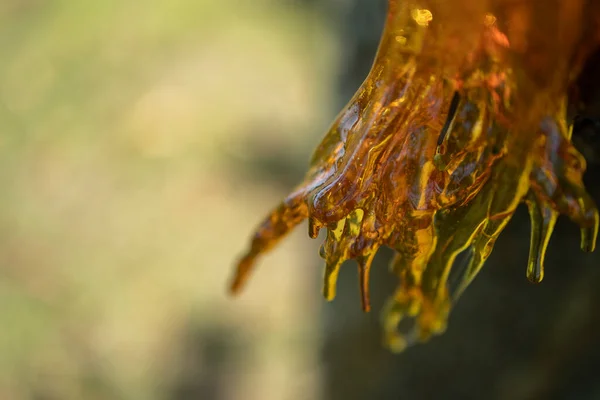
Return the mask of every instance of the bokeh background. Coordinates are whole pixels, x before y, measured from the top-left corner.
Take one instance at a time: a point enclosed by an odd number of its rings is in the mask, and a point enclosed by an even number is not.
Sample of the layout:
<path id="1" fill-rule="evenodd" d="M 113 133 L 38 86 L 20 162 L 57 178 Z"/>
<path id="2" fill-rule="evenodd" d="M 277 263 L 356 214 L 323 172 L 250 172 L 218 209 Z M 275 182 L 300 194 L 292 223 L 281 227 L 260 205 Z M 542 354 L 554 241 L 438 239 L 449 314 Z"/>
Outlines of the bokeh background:
<path id="1" fill-rule="evenodd" d="M 321 264 L 317 255 L 318 241 L 310 241 L 303 226 L 262 262 L 245 293 L 235 300 L 227 297 L 226 286 L 234 264 L 259 219 L 302 178 L 311 150 L 369 70 L 382 26 L 385 6 L 382 0 L 197 0 L 147 1 L 1 0 L 0 11 L 0 400 L 117 399 L 231 400 L 478 399 L 600 399 L 600 316 L 600 256 L 579 253 L 577 227 L 561 219 L 550 247 L 544 284 L 535 287 L 525 280 L 529 227 L 526 212 L 521 209 L 501 238 L 487 266 L 458 303 L 445 335 L 395 356 L 382 349 L 377 312 L 366 315 L 360 311 L 355 268 L 343 269 L 337 301 L 326 304 L 320 297 Z M 394 284 L 385 267 L 391 252 L 382 251 L 373 272 L 374 311 L 379 309 Z M 600 200 L 600 172 L 592 162 L 586 179 L 596 199 Z"/>

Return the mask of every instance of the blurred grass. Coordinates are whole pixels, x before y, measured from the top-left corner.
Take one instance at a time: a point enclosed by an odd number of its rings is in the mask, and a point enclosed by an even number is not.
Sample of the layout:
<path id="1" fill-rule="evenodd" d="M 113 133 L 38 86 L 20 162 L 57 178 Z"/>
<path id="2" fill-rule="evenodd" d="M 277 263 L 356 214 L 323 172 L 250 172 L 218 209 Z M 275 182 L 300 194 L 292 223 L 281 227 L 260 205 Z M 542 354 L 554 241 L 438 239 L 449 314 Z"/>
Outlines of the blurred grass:
<path id="1" fill-rule="evenodd" d="M 290 149 L 284 156 L 300 157 L 325 127 L 322 122 L 329 109 L 327 85 L 332 70 L 334 42 L 326 27 L 307 8 L 279 1 L 152 0 L 141 3 L 132 0 L 93 2 L 24 0 L 4 0 L 0 6 L 0 180 L 0 380 L 0 399 L 134 399 L 189 398 L 300 399 L 317 397 L 315 305 L 311 302 L 317 288 L 305 272 L 312 263 L 302 244 L 292 238 L 263 265 L 247 293 L 234 303 L 225 297 L 225 286 L 232 264 L 261 215 L 284 194 L 267 176 L 241 174 L 253 165 L 246 155 Z M 190 361 L 189 340 L 191 348 L 199 348 L 195 361 Z"/>

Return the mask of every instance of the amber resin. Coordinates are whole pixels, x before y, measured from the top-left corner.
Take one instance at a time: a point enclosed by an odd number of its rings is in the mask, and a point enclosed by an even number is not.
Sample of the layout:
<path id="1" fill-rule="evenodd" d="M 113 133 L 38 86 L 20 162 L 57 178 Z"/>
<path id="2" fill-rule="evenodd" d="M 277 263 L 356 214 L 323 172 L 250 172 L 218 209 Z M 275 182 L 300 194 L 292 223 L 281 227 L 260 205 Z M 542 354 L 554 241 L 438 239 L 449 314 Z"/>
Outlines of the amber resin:
<path id="1" fill-rule="evenodd" d="M 591 44 L 589 31 L 595 28 L 589 4 L 582 0 L 512 1 L 505 0 L 405 1 L 390 0 L 386 25 L 373 68 L 358 92 L 338 117 L 312 157 L 306 179 L 270 213 L 257 230 L 247 253 L 240 261 L 231 289 L 237 294 L 248 277 L 257 258 L 275 246 L 286 234 L 307 218 L 310 238 L 316 238 L 321 228 L 328 231 L 320 252 L 325 261 L 323 292 L 328 301 L 335 297 L 337 276 L 343 262 L 353 258 L 358 264 L 363 309 L 369 311 L 369 272 L 373 258 L 381 246 L 388 246 L 397 252 L 390 269 L 398 278 L 398 285 L 383 312 L 384 342 L 395 351 L 444 331 L 451 305 L 472 281 L 492 251 L 495 241 L 521 202 L 528 204 L 532 226 L 527 276 L 532 282 L 542 281 L 544 255 L 558 214 L 564 214 L 581 227 L 583 251 L 593 251 L 598 230 L 598 212 L 582 183 L 585 161 L 572 145 L 566 117 L 567 90 Z M 409 328 L 397 329 L 403 319 Z"/>

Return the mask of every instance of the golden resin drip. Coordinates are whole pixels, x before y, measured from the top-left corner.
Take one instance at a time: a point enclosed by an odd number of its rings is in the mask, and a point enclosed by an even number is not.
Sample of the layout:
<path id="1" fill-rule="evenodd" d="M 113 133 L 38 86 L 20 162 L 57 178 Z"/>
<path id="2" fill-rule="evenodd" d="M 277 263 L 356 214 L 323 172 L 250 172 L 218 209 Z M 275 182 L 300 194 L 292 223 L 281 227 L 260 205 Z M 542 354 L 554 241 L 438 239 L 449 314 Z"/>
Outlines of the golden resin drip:
<path id="1" fill-rule="evenodd" d="M 309 236 L 316 239 L 321 228 L 328 230 L 319 254 L 325 259 L 323 294 L 328 301 L 335 297 L 338 273 L 344 261 L 352 259 L 358 263 L 362 309 L 370 310 L 368 285 L 371 263 L 380 246 L 388 246 L 397 252 L 390 269 L 400 282 L 385 308 L 383 318 L 385 343 L 395 351 L 444 331 L 451 306 L 473 280 L 492 251 L 495 242 L 521 202 L 528 204 L 532 225 L 527 277 L 534 282 L 542 281 L 544 256 L 558 214 L 565 214 L 582 228 L 582 250 L 593 251 L 598 230 L 598 211 L 582 184 L 585 161 L 572 145 L 565 117 L 566 94 L 571 79 L 580 66 L 574 61 L 582 58 L 581 26 L 585 24 L 584 1 L 549 0 L 545 2 L 496 0 L 458 0 L 402 1 L 390 0 L 386 25 L 373 68 L 362 86 L 334 123 L 313 155 L 306 178 L 280 205 L 271 212 L 257 230 L 248 253 L 241 259 L 231 288 L 235 294 L 241 289 L 258 257 L 269 250 L 302 221 L 308 218 Z"/>

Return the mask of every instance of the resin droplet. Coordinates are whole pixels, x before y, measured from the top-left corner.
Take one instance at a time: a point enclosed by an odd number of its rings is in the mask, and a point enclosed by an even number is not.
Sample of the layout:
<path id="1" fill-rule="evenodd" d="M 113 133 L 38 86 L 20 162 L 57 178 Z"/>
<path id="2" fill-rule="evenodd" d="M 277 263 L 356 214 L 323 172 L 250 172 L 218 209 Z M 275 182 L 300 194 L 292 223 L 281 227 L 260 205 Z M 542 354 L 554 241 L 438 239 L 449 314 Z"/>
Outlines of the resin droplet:
<path id="1" fill-rule="evenodd" d="M 595 215 L 595 224 L 591 227 L 586 227 L 581 229 L 581 249 L 586 252 L 593 252 L 595 249 L 597 241 L 599 227 L 598 216 L 598 212 Z"/>

